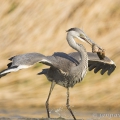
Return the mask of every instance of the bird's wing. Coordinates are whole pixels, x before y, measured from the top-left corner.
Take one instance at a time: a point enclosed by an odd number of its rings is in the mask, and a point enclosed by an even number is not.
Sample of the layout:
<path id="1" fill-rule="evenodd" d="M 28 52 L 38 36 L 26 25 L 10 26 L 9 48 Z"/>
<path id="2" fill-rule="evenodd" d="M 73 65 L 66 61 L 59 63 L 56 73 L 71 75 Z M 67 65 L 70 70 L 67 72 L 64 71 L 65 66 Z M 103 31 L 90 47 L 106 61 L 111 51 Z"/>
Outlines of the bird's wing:
<path id="1" fill-rule="evenodd" d="M 45 56 L 39 53 L 26 53 L 28 54 L 23 54 L 12 57 L 9 59 L 11 62 L 7 64 L 8 68 L 0 72 L 0 78 L 11 72 L 15 72 L 22 69 L 28 68 L 34 65 L 34 64 L 39 62 L 50 66 L 54 66 L 54 62 L 55 60 L 54 56 L 48 57 L 50 56 Z"/>
<path id="2" fill-rule="evenodd" d="M 78 65 L 80 60 L 81 60 L 80 56 L 78 52 L 73 52 L 75 53 L 70 53 L 69 55 L 64 53 L 55 53 L 51 56 L 45 56 L 39 53 L 30 53 L 19 55 L 12 57 L 9 59 L 11 62 L 7 64 L 8 68 L 0 72 L 0 78 L 11 72 L 14 72 L 19 70 L 22 69 L 28 68 L 34 65 L 34 64 L 39 62 L 47 65 L 50 66 L 54 67 L 65 72 L 72 66 Z M 96 73 L 100 70 L 102 75 L 107 71 L 108 71 L 108 75 L 109 75 L 115 70 L 116 66 L 114 62 L 107 57 L 104 58 L 104 60 L 100 60 L 96 53 L 92 53 L 88 52 L 88 59 L 89 59 L 88 63 L 89 69 L 90 71 L 94 69 L 95 74 Z"/>
<path id="3" fill-rule="evenodd" d="M 88 63 L 89 71 L 93 70 L 94 68 L 94 73 L 96 73 L 100 70 L 102 71 L 100 72 L 102 76 L 106 71 L 108 71 L 107 74 L 109 75 L 115 70 L 116 66 L 115 64 L 112 60 L 105 56 L 106 57 L 102 60 L 100 60 L 97 54 L 98 53 L 95 53 L 87 52 L 88 56 Z M 72 53 L 68 54 L 77 60 L 77 61 L 81 60 L 80 56 L 78 52 L 74 52 Z"/>

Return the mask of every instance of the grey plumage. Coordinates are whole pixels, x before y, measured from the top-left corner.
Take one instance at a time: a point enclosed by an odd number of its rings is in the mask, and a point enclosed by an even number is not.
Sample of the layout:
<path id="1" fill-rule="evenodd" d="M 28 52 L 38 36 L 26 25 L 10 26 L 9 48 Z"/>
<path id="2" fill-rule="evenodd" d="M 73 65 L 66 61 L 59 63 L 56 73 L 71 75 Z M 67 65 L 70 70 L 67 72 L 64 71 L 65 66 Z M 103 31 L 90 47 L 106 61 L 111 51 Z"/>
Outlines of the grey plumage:
<path id="1" fill-rule="evenodd" d="M 69 87 L 73 87 L 76 83 L 81 82 L 85 76 L 87 72 L 88 66 L 90 71 L 94 69 L 94 73 L 97 73 L 100 69 L 102 76 L 107 70 L 109 75 L 115 70 L 116 66 L 113 61 L 106 57 L 102 60 L 101 61 L 96 53 L 94 53 L 86 52 L 86 50 L 83 45 L 79 44 L 78 44 L 74 41 L 74 37 L 78 38 L 80 40 L 88 42 L 91 45 L 95 44 L 90 38 L 88 38 L 83 31 L 77 28 L 72 28 L 67 31 L 67 38 L 68 43 L 71 47 L 77 51 L 78 52 L 75 52 L 68 54 L 60 52 L 55 53 L 51 56 L 46 56 L 39 53 L 29 53 L 15 56 L 9 59 L 11 61 L 8 65 L 8 69 L 4 70 L 1 72 L 0 73 L 0 77 L 2 77 L 11 72 L 14 72 L 19 70 L 22 69 L 30 67 L 36 63 L 42 63 L 47 65 L 51 67 L 49 68 L 41 70 L 43 71 L 37 74 L 39 75 L 44 74 L 48 79 L 48 80 L 52 82 L 49 94 L 46 102 L 46 106 L 48 117 L 50 117 L 49 110 L 49 104 L 48 104 L 51 93 L 56 83 L 62 86 L 67 88 L 67 100 L 66 105 L 68 109 L 72 115 L 75 120 L 77 120 L 76 119 L 71 109 L 70 110 L 69 99 Z M 96 43 L 96 46 L 98 49 L 102 50 L 102 48 L 100 48 Z"/>
<path id="2" fill-rule="evenodd" d="M 57 61 L 65 61 L 63 60 L 69 61 L 69 64 L 74 64 L 72 65 L 77 66 L 79 64 L 79 60 L 81 60 L 81 58 L 78 53 L 78 52 L 69 53 L 69 54 L 64 53 L 60 52 L 56 52 L 58 53 L 55 53 L 51 56 L 45 56 L 39 53 L 29 53 L 15 56 L 11 58 L 11 62 L 7 65 L 9 67 L 3 71 L 0 72 L 0 77 L 1 77 L 5 76 L 2 74 L 4 71 L 17 68 L 21 65 L 27 65 L 29 67 L 35 64 L 36 63 L 42 63 L 50 66 L 57 67 L 57 64 L 61 64 Z M 104 60 L 100 60 L 96 53 L 87 52 L 88 56 L 88 65 L 89 71 L 96 70 L 93 72 L 96 73 L 100 71 L 95 72 L 97 69 L 104 71 L 104 73 L 100 73 L 101 75 L 105 74 L 106 71 L 109 76 L 114 70 L 115 70 L 116 66 L 112 60 L 111 60 L 107 57 L 104 58 Z M 33 58 L 38 58 L 34 60 Z M 30 57 L 30 56 L 34 56 L 35 57 Z M 19 63 L 18 61 L 19 59 Z M 99 68 L 100 65 L 100 69 Z M 6 74 L 8 74 L 7 72 Z M 64 62 L 63 63 L 64 65 Z M 67 67 L 67 64 L 66 65 Z"/>

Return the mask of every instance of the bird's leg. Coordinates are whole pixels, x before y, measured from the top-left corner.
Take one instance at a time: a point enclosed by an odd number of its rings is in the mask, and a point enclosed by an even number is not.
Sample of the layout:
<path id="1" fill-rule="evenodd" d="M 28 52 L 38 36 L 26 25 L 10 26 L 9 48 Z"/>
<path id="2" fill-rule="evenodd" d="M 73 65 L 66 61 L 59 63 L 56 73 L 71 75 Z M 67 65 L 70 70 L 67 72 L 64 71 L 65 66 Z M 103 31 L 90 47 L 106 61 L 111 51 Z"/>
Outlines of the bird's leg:
<path id="1" fill-rule="evenodd" d="M 70 112 L 74 119 L 75 120 L 76 120 L 76 119 L 70 107 L 69 102 L 69 86 L 67 89 L 67 99 L 66 106 L 67 108 Z"/>
<path id="2" fill-rule="evenodd" d="M 53 81 L 52 81 L 49 93 L 48 97 L 46 101 L 46 107 L 48 118 L 50 118 L 49 107 L 49 99 L 53 89 L 56 83 Z"/>

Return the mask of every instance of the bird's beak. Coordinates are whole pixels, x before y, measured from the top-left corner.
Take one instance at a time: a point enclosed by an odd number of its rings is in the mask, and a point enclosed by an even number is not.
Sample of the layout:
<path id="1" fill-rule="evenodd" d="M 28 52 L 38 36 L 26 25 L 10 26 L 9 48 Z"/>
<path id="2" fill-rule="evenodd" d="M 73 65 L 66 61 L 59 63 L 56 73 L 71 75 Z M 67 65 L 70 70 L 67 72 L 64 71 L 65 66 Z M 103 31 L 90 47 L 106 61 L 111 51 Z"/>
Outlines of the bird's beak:
<path id="1" fill-rule="evenodd" d="M 79 38 L 78 39 L 82 41 L 84 41 L 88 43 L 92 46 L 93 42 L 94 43 L 90 38 L 83 34 L 80 34 Z"/>
<path id="2" fill-rule="evenodd" d="M 83 39 L 88 43 L 90 44 L 93 50 L 93 52 L 97 52 L 104 51 L 104 49 L 103 49 L 99 46 L 92 40 L 88 37 L 86 36 L 81 39 Z"/>
<path id="3" fill-rule="evenodd" d="M 93 53 L 97 53 L 100 59 L 104 59 L 105 55 L 105 50 L 103 49 L 94 42 L 93 43 L 93 39 L 92 41 L 88 36 L 85 36 L 81 34 L 80 36 L 80 40 L 81 39 L 85 41 L 91 45 L 92 47 L 92 51 Z"/>

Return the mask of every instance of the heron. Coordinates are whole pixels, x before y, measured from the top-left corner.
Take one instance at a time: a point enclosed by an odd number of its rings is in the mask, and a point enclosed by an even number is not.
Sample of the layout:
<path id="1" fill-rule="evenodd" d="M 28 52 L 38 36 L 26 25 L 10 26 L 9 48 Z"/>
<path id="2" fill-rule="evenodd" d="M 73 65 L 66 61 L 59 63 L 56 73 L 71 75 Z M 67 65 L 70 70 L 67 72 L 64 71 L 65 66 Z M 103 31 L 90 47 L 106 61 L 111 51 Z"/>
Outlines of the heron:
<path id="1" fill-rule="evenodd" d="M 103 75 L 107 70 L 109 75 L 115 70 L 116 66 L 114 62 L 110 59 L 108 57 L 104 56 L 103 59 L 100 59 L 97 53 L 98 52 L 99 54 L 99 51 L 103 51 L 104 50 L 100 47 L 84 33 L 81 29 L 77 28 L 72 28 L 68 30 L 67 29 L 67 34 L 66 38 L 69 45 L 71 47 L 77 51 L 67 54 L 63 52 L 57 52 L 50 56 L 46 56 L 42 54 L 38 53 L 28 53 L 14 56 L 9 59 L 11 62 L 7 64 L 8 68 L 0 72 L 0 77 L 2 77 L 8 74 L 8 73 L 15 72 L 22 69 L 28 68 L 32 66 L 36 63 L 42 63 L 49 66 L 49 68 L 43 69 L 40 73 L 39 71 L 38 75 L 45 75 L 47 79 L 51 82 L 51 86 L 50 89 L 46 102 L 46 109 L 48 118 L 50 118 L 49 106 L 49 102 L 50 96 L 53 90 L 55 85 L 57 84 L 66 88 L 67 90 L 67 95 L 66 106 L 69 111 L 71 114 L 74 120 L 76 120 L 76 118 L 70 106 L 69 99 L 69 88 L 74 86 L 76 84 L 81 82 L 85 76 L 89 68 L 90 71 L 94 69 L 94 73 L 96 73 L 101 70 L 101 75 Z M 80 40 L 81 41 L 89 43 L 92 46 L 96 46 L 92 48 L 98 48 L 94 51 L 96 52 L 87 52 L 85 48 L 82 44 L 76 43 L 77 42 L 73 39 L 76 38 Z"/>

